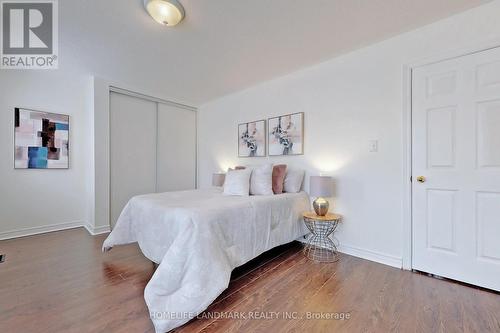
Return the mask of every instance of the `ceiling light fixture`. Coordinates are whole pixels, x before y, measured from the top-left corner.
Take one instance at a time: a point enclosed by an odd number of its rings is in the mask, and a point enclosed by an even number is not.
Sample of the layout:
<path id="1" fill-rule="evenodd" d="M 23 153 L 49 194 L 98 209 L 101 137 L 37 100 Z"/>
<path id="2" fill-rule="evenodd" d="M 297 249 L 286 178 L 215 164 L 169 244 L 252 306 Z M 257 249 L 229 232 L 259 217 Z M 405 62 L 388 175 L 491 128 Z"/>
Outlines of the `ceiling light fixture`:
<path id="1" fill-rule="evenodd" d="M 144 5 L 147 11 L 154 20 L 161 24 L 169 26 L 174 26 L 181 22 L 185 14 L 184 9 L 180 3 L 176 0 L 144 0 Z"/>

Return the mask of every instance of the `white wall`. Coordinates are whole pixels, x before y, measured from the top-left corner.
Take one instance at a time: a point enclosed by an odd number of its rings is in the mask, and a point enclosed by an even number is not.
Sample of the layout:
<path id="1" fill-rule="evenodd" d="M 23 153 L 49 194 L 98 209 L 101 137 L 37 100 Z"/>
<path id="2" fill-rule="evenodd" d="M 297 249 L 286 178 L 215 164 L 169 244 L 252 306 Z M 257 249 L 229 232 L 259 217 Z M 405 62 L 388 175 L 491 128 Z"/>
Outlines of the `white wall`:
<path id="1" fill-rule="evenodd" d="M 346 217 L 338 235 L 343 251 L 396 266 L 401 266 L 402 250 L 403 149 L 402 120 L 403 90 L 402 79 L 403 65 L 445 52 L 496 40 L 500 41 L 500 0 L 492 3 L 318 65 L 222 98 L 201 106 L 199 110 L 199 166 L 201 187 L 210 186 L 212 172 L 238 164 L 258 164 L 266 161 L 286 163 L 291 166 L 305 168 L 309 175 L 324 173 L 334 176 L 336 187 L 334 209 Z M 305 155 L 294 157 L 237 159 L 237 123 L 255 120 L 277 115 L 305 111 Z M 369 140 L 379 139 L 379 153 L 368 152 Z"/>
<path id="2" fill-rule="evenodd" d="M 88 148 L 89 130 L 89 111 L 91 107 L 91 76 L 66 70 L 50 71 L 36 71 L 2 70 L 0 74 L 0 145 L 0 217 L 0 239 L 4 238 L 85 224 L 87 217 L 87 201 L 89 189 L 87 183 L 89 176 L 88 160 L 90 156 Z M 13 141 L 14 131 L 13 123 L 15 106 L 70 115 L 70 170 L 14 170 L 14 145 Z"/>
<path id="3" fill-rule="evenodd" d="M 0 70 L 0 157 L 0 229 L 0 240 L 9 238 L 79 226 L 85 226 L 93 233 L 109 231 L 109 86 L 112 85 L 170 100 L 163 90 L 162 83 L 151 79 L 146 84 L 143 77 L 137 77 L 132 74 L 121 77 L 119 82 L 110 78 L 101 78 L 101 74 L 83 63 L 73 51 L 74 40 L 69 40 L 62 30 L 59 43 L 59 70 Z M 70 168 L 66 170 L 14 170 L 14 110 L 15 106 L 70 115 Z M 129 60 L 135 56 L 121 54 Z M 68 26 L 60 22 L 60 30 Z"/>

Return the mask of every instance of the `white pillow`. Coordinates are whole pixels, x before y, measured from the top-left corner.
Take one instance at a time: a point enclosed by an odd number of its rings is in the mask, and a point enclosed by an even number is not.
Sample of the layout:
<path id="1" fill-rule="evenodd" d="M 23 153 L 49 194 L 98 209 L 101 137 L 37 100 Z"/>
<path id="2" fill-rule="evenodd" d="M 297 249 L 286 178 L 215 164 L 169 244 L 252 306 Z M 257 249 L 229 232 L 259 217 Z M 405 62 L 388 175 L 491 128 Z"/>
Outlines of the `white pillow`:
<path id="1" fill-rule="evenodd" d="M 289 169 L 285 177 L 284 184 L 284 192 L 291 193 L 296 193 L 300 192 L 304 178 L 305 172 L 304 170 L 299 170 Z"/>
<path id="2" fill-rule="evenodd" d="M 273 195 L 272 184 L 272 180 L 273 164 L 266 164 L 259 167 L 253 168 L 250 180 L 250 195 Z"/>
<path id="3" fill-rule="evenodd" d="M 224 190 L 223 194 L 226 195 L 245 196 L 249 196 L 250 182 L 250 178 L 252 171 L 251 169 L 245 169 L 243 170 L 228 170 L 225 180 L 224 185 Z"/>

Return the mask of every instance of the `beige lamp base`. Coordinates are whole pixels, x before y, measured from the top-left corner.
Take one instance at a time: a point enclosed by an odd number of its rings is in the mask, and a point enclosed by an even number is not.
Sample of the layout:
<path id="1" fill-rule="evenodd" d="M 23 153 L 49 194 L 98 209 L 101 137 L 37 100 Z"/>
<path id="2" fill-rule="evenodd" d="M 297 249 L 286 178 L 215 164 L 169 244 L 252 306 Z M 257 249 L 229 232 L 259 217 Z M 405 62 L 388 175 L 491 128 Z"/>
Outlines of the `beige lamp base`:
<path id="1" fill-rule="evenodd" d="M 321 197 L 318 197 L 313 203 L 313 207 L 315 211 L 318 216 L 324 216 L 328 213 L 329 207 L 329 202 L 325 199 Z"/>

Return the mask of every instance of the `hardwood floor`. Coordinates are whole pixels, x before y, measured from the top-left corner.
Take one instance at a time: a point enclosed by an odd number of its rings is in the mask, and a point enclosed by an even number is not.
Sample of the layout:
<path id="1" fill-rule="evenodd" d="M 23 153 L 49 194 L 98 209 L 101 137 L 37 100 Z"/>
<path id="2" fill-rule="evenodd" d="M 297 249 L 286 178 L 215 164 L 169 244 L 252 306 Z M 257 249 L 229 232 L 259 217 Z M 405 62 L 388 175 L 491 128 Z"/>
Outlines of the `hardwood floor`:
<path id="1" fill-rule="evenodd" d="M 500 332 L 500 295 L 490 292 L 393 268 L 342 254 L 339 262 L 331 264 L 320 264 L 309 261 L 302 256 L 300 243 L 292 243 L 269 252 L 233 272 L 231 286 L 199 317 L 174 332 L 427 332 Z M 106 235 L 91 237 L 83 228 L 0 242 L 0 254 L 6 254 L 5 262 L 0 264 L 0 332 L 154 332 L 143 297 L 143 291 L 154 270 L 152 263 L 143 257 L 136 245 L 116 247 L 110 252 L 103 254 L 100 247 Z M 350 316 L 349 319 L 310 319 L 314 316 Z M 240 316 L 246 319 L 220 318 L 221 314 L 230 317 Z"/>

